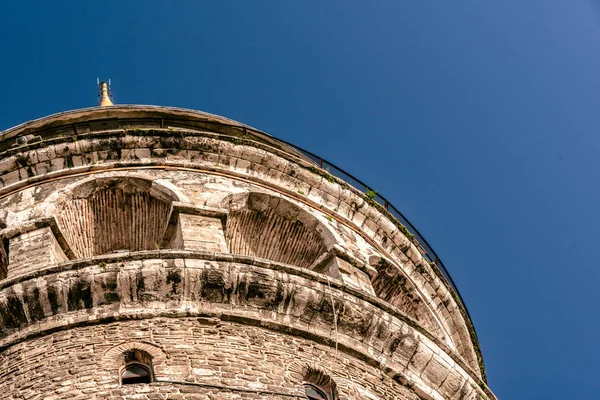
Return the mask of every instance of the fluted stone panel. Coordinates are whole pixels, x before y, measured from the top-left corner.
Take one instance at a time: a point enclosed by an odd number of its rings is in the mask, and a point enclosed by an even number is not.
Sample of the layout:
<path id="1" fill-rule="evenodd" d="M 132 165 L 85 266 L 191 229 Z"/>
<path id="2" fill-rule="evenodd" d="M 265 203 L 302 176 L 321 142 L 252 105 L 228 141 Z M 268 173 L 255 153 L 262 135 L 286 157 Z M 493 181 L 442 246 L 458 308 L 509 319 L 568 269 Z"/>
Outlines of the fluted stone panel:
<path id="1" fill-rule="evenodd" d="M 377 296 L 393 305 L 424 326 L 432 333 L 438 337 L 443 338 L 443 332 L 441 326 L 435 319 L 415 287 L 410 281 L 397 267 L 390 263 L 385 262 L 381 262 L 378 266 L 378 273 L 372 281 L 373 288 Z"/>
<path id="2" fill-rule="evenodd" d="M 259 212 L 244 209 L 232 213 L 228 219 L 226 231 L 226 240 L 231 253 L 254 256 L 306 268 L 310 268 L 317 258 L 325 252 L 326 248 L 321 237 L 317 232 L 309 230 L 300 220 L 288 219 L 270 210 Z"/>
<path id="3" fill-rule="evenodd" d="M 111 253 L 120 250 L 136 251 L 156 249 L 162 240 L 166 229 L 171 208 L 170 204 L 152 197 L 149 193 L 137 191 L 129 193 L 120 188 L 111 188 L 93 193 L 90 197 L 73 199 L 60 214 L 59 221 L 74 253 L 80 258 L 87 258 L 97 255 Z"/>

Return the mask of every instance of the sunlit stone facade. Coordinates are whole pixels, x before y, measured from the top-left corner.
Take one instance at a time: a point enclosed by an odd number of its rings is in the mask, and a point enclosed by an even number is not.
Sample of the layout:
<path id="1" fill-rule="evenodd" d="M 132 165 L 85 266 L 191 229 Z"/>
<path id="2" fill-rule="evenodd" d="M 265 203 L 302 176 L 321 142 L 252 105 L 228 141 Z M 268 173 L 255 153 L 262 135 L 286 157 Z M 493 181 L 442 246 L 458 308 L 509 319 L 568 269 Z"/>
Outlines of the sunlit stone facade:
<path id="1" fill-rule="evenodd" d="M 189 110 L 143 106 L 113 106 L 71 111 L 24 124 L 0 133 L 0 391 L 9 399 L 291 399 L 295 398 L 364 399 L 496 399 L 485 383 L 483 364 L 472 325 L 450 286 L 402 226 L 371 198 L 320 167 L 296 149 L 264 133 L 225 118 Z"/>

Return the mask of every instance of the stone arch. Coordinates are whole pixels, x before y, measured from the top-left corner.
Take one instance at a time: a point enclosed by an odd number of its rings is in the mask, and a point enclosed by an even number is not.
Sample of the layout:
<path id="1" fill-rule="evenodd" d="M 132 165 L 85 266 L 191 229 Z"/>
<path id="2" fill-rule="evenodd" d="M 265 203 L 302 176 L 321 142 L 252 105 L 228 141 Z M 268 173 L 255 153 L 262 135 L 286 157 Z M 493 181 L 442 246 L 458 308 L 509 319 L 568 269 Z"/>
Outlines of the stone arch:
<path id="1" fill-rule="evenodd" d="M 371 283 L 376 295 L 383 300 L 394 306 L 427 329 L 431 333 L 443 340 L 447 340 L 445 331 L 438 321 L 413 283 L 400 268 L 385 258 L 378 255 L 370 256 L 370 261 L 376 262 L 374 266 L 377 272 Z"/>
<path id="2" fill-rule="evenodd" d="M 121 355 L 129 351 L 134 350 L 139 350 L 144 352 L 148 354 L 152 357 L 153 361 L 164 361 L 167 357 L 165 352 L 161 348 L 156 345 L 150 343 L 138 341 L 127 341 L 115 346 L 114 346 L 106 351 L 103 356 L 103 362 L 110 362 L 117 359 Z"/>
<path id="3" fill-rule="evenodd" d="M 192 201 L 184 192 L 179 186 L 167 179 L 156 179 L 152 181 L 156 191 L 162 192 L 174 201 L 185 203 L 192 203 Z"/>
<path id="4" fill-rule="evenodd" d="M 328 398 L 333 400 L 339 398 L 339 392 L 337 383 L 331 376 L 331 375 L 320 368 L 304 362 L 298 362 L 296 361 L 289 365 L 288 371 L 292 378 L 294 380 L 303 384 L 303 385 L 307 384 L 315 386 L 327 394 Z"/>
<path id="5" fill-rule="evenodd" d="M 119 382 L 121 385 L 139 383 L 149 383 L 155 380 L 154 364 L 162 362 L 166 359 L 165 354 L 158 346 L 143 342 L 125 342 L 111 348 L 105 352 L 102 362 L 107 366 L 112 364 L 118 370 Z"/>
<path id="6" fill-rule="evenodd" d="M 230 199 L 229 212 L 226 225 L 225 240 L 231 253 L 259 257 L 305 268 L 313 268 L 315 263 L 332 248 L 336 241 L 334 235 L 313 215 L 303 208 L 281 197 L 259 192 L 245 193 L 242 198 Z"/>
<path id="7" fill-rule="evenodd" d="M 151 180 L 133 176 L 106 177 L 92 178 L 69 188 L 60 194 L 55 204 L 57 222 L 75 257 L 86 258 L 122 250 L 134 251 L 155 250 L 162 240 L 168 225 L 173 202 L 178 200 L 178 196 L 171 190 Z"/>

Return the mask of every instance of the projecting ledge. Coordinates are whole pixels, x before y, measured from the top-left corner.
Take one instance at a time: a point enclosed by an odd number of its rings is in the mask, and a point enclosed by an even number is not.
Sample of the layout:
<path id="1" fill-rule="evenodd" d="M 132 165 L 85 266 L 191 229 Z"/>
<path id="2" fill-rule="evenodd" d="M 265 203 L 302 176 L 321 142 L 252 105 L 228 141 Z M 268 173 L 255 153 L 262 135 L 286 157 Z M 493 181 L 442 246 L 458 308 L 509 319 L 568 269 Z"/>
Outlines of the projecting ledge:
<path id="1" fill-rule="evenodd" d="M 92 324 L 119 319 L 140 319 L 162 317 L 201 316 L 211 313 L 223 319 L 243 323 L 253 323 L 265 328 L 291 332 L 333 346 L 331 333 L 337 323 L 338 341 L 341 350 L 360 357 L 367 357 L 369 362 L 384 362 L 394 375 L 407 370 L 405 378 L 432 394 L 436 389 L 419 377 L 432 375 L 442 380 L 449 375 L 464 383 L 466 374 L 476 386 L 481 382 L 460 357 L 415 322 L 384 302 L 368 294 L 309 270 L 250 257 L 210 252 L 170 251 L 149 251 L 96 257 L 85 261 L 67 262 L 24 277 L 18 282 L 14 279 L 3 282 L 0 292 L 0 312 L 11 307 L 12 313 L 0 313 L 0 346 L 5 346 L 61 328 L 63 322 L 67 321 L 69 329 L 78 324 Z M 436 358 L 436 364 L 410 364 L 411 356 L 418 350 L 425 357 Z M 446 353 L 440 356 L 438 348 Z"/>

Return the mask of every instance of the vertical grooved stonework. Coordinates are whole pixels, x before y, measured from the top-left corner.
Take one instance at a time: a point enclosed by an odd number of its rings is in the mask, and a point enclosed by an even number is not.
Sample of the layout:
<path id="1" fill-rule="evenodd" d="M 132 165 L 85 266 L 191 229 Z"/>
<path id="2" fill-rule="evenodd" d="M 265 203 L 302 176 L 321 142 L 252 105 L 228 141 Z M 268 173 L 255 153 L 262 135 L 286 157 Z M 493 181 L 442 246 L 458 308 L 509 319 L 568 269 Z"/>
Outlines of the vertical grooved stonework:
<path id="1" fill-rule="evenodd" d="M 445 339 L 443 331 L 431 313 L 427 308 L 414 286 L 400 270 L 392 264 L 381 262 L 378 268 L 378 273 L 372 281 L 372 285 L 376 295 L 399 309 L 407 315 L 423 325 L 432 333 L 441 339 Z"/>
<path id="2" fill-rule="evenodd" d="M 73 199 L 67 205 L 60 215 L 59 220 L 65 236 L 77 257 L 84 258 L 110 253 L 120 250 L 137 251 L 156 249 L 162 238 L 166 229 L 171 208 L 170 204 L 154 198 L 149 193 L 136 191 L 128 193 L 118 187 L 99 191 L 86 198 Z"/>
<path id="3" fill-rule="evenodd" d="M 231 253 L 236 254 L 250 255 L 297 266 L 305 268 L 309 268 L 318 257 L 325 252 L 326 248 L 321 237 L 317 232 L 311 231 L 299 220 L 286 219 L 270 210 L 263 212 L 257 212 L 249 210 L 240 210 L 229 215 L 226 230 L 226 240 Z"/>

